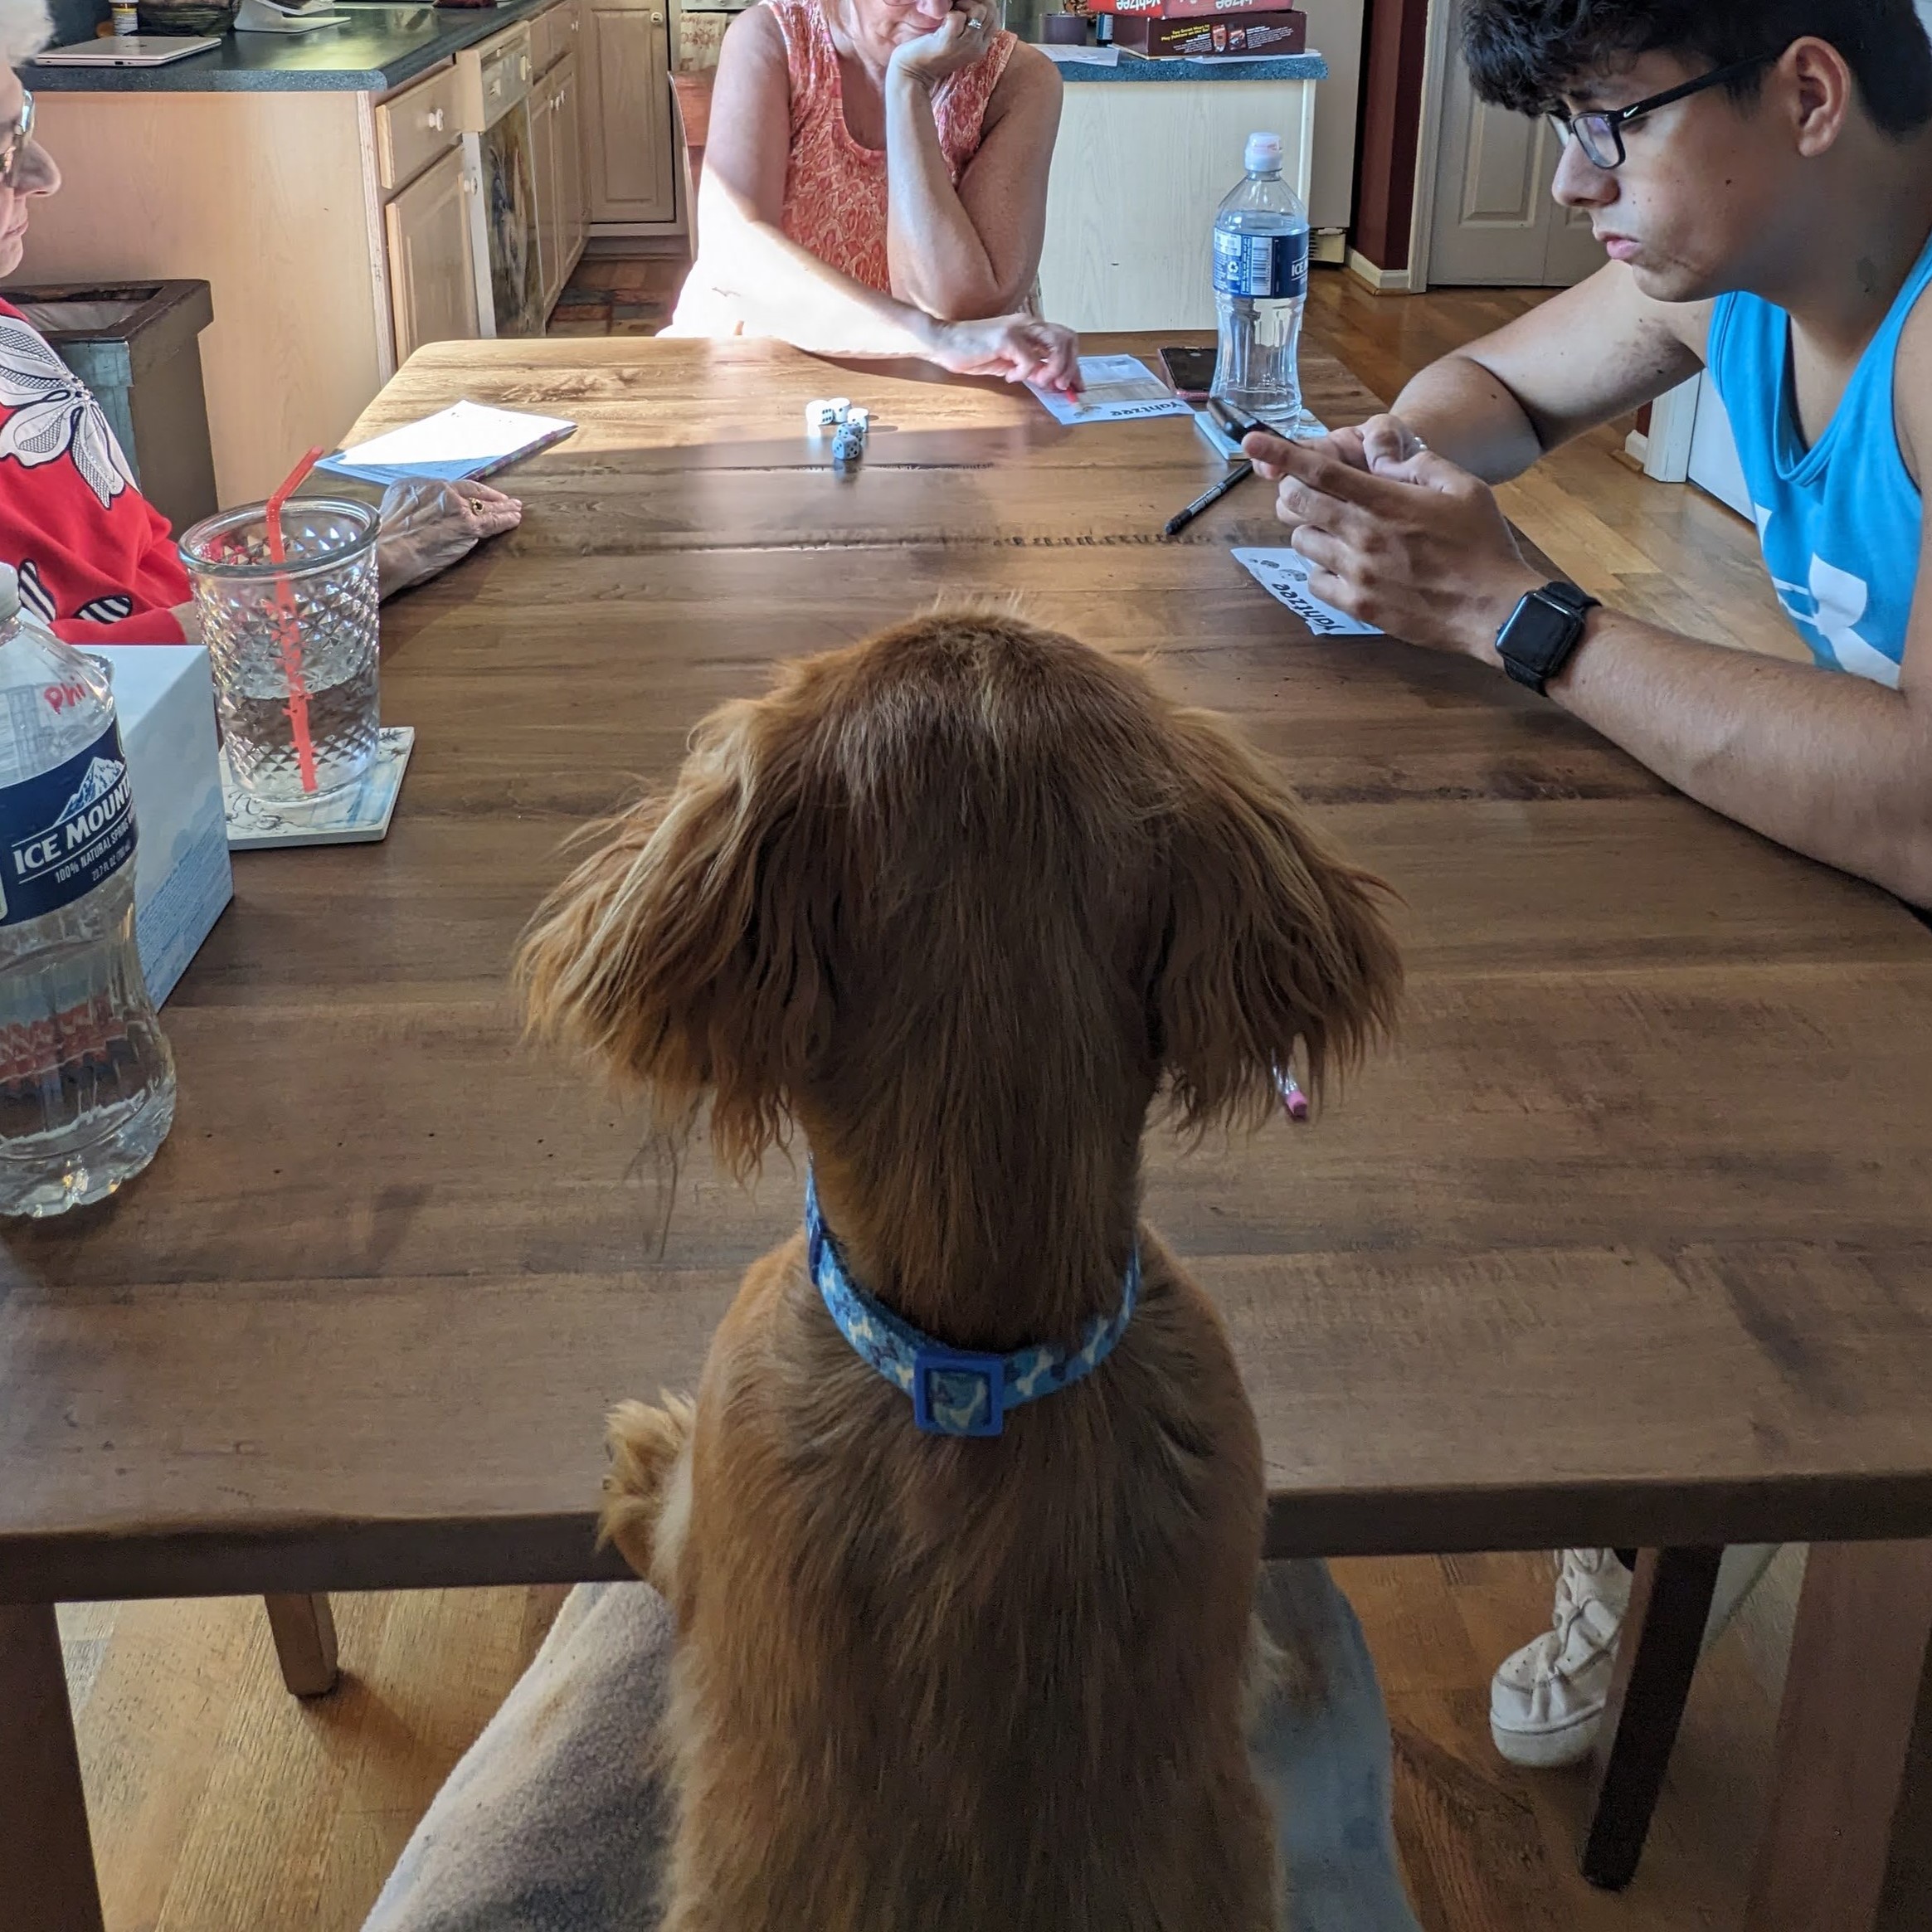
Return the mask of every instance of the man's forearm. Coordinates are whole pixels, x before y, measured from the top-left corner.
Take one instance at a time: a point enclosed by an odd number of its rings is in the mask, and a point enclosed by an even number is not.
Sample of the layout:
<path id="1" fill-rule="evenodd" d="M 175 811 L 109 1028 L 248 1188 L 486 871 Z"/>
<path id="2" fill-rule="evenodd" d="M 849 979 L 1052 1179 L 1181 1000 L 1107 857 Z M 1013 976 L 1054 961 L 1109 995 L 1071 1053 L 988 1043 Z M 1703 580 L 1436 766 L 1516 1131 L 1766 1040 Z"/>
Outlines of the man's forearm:
<path id="1" fill-rule="evenodd" d="M 1465 355 L 1453 354 L 1425 368 L 1403 389 L 1393 411 L 1431 450 L 1492 484 L 1513 479 L 1533 465 L 1546 451 L 1530 415 L 1507 387 L 1480 364 Z"/>
<path id="2" fill-rule="evenodd" d="M 1755 655 L 1679 636 L 1610 611 L 1594 612 L 1584 641 L 1550 690 L 1555 700 L 1690 796 L 1779 843 L 1881 885 L 1916 906 L 1932 906 L 1932 719 L 1925 705 L 1864 679 Z"/>
<path id="3" fill-rule="evenodd" d="M 948 319 L 981 319 L 1002 313 L 1013 305 L 999 286 L 992 260 L 955 189 L 937 134 L 929 85 L 895 69 L 888 71 L 885 89 L 888 138 L 888 251 L 894 290 L 929 314 Z"/>

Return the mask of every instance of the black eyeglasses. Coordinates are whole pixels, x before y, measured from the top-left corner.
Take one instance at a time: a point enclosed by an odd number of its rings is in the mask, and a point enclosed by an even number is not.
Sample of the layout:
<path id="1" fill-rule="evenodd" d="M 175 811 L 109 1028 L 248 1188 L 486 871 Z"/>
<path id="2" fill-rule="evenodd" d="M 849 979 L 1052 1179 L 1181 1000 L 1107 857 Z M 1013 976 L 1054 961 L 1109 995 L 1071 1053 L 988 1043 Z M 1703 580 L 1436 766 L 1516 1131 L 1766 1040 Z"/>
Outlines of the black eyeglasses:
<path id="1" fill-rule="evenodd" d="M 10 189 L 16 187 L 25 157 L 32 140 L 35 114 L 34 98 L 31 91 L 22 90 L 22 109 L 17 119 L 8 127 L 0 130 L 0 185 Z"/>
<path id="2" fill-rule="evenodd" d="M 1713 86 L 1732 81 L 1781 56 L 1768 52 L 1720 67 L 1693 80 L 1616 110 L 1594 110 L 1569 117 L 1553 109 L 1547 115 L 1562 140 L 1574 139 L 1592 165 L 1603 171 L 1614 170 L 1627 159 L 1623 129 L 1628 124 Z"/>

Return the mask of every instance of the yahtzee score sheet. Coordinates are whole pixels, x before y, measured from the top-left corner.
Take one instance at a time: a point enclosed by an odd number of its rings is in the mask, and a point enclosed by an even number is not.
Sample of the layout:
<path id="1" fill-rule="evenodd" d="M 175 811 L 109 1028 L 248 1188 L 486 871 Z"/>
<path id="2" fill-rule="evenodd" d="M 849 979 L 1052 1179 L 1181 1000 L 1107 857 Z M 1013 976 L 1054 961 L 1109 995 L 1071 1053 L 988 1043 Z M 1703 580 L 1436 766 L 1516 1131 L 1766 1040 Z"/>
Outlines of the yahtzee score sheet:
<path id="1" fill-rule="evenodd" d="M 1077 399 L 1032 383 L 1028 386 L 1056 421 L 1069 426 L 1166 416 L 1190 416 L 1193 411 L 1137 358 L 1123 356 L 1080 357 L 1078 365 L 1084 389 Z"/>
<path id="2" fill-rule="evenodd" d="M 1317 635 L 1383 635 L 1380 629 L 1343 613 L 1314 596 L 1307 586 L 1312 565 L 1292 548 L 1234 548 L 1233 557 L 1279 602 L 1294 612 Z"/>

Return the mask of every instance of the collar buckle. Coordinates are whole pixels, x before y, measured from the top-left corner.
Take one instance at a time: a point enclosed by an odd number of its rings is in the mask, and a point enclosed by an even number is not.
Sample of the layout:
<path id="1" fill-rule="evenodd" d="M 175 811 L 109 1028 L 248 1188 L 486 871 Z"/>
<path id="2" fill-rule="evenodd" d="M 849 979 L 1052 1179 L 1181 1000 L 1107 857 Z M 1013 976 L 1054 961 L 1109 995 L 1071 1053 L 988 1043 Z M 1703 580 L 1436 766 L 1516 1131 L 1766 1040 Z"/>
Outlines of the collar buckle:
<path id="1" fill-rule="evenodd" d="M 920 1347 L 913 1353 L 912 1389 L 916 1425 L 926 1433 L 963 1437 L 995 1437 L 1003 1433 L 1006 1362 L 1000 1355 L 961 1350 L 932 1345 Z"/>

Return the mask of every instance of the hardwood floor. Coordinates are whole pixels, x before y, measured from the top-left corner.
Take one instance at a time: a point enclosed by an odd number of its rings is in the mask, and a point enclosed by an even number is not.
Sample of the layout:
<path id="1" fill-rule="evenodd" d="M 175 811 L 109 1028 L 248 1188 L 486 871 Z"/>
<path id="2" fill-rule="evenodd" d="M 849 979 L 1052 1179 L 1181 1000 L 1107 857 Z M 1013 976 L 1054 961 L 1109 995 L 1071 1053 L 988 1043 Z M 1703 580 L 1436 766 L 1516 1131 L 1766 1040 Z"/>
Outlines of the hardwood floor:
<path id="1" fill-rule="evenodd" d="M 343 1680 L 328 1697 L 299 1703 L 281 1688 L 265 1613 L 255 1599 L 74 1607 L 61 1618 L 109 1932 L 353 1932 L 429 1798 L 533 1654 L 562 1594 L 551 1589 L 336 1597 Z M 1547 1623 L 1551 1569 L 1544 1555 L 1488 1555 L 1338 1564 L 1379 1662 L 1396 1734 L 1398 1831 L 1418 1915 L 1431 1932 L 1735 1932 L 1764 1811 L 1778 1668 L 1777 1647 L 1734 1633 L 1701 1670 L 1643 1871 L 1620 1898 L 1594 1893 L 1575 1874 L 1574 1848 L 1584 1814 L 1581 1774 L 1515 1773 L 1497 1759 L 1487 1732 L 1487 1681 L 1497 1659 Z M 1693 490 L 1652 484 L 1619 459 L 1622 432 L 1604 431 L 1560 454 L 1504 494 L 1505 507 L 1528 535 L 1598 596 L 1672 625 L 1733 645 L 1801 655 L 1765 584 L 1750 527 Z M 1392 397 L 1417 367 L 1539 300 L 1527 291 L 1446 291 L 1417 299 L 1375 298 L 1343 274 L 1316 277 L 1310 327 L 1377 392 Z M 663 270 L 604 260 L 580 270 L 579 300 L 557 319 L 574 330 L 650 329 L 667 301 Z"/>

